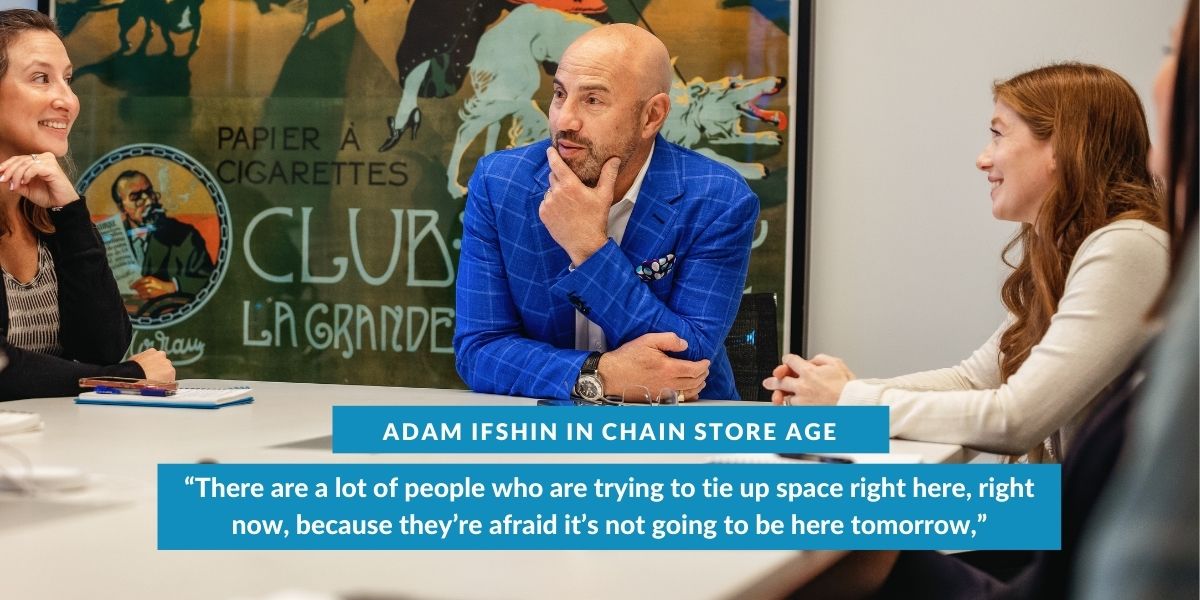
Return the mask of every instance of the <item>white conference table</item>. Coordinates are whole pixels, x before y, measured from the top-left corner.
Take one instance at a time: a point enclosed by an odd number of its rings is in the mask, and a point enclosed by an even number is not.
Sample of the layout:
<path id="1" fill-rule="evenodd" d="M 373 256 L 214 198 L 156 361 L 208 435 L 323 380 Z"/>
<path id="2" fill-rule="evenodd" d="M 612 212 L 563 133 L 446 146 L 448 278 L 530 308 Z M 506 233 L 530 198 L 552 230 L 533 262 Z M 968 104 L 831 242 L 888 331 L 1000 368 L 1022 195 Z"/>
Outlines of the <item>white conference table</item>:
<path id="1" fill-rule="evenodd" d="M 76 405 L 70 397 L 0 403 L 0 409 L 40 412 L 46 425 L 42 431 L 0 437 L 0 465 L 15 465 L 14 448 L 35 464 L 77 467 L 94 477 L 84 491 L 33 497 L 0 493 L 0 598 L 52 598 L 198 599 L 286 597 L 280 592 L 302 590 L 330 597 L 362 597 L 375 599 L 702 598 L 776 598 L 823 571 L 843 554 L 838 552 L 742 551 L 157 551 L 156 464 L 213 461 L 224 463 L 520 462 L 704 462 L 706 455 L 592 454 L 361 455 L 331 453 L 331 405 L 530 405 L 536 401 L 452 390 L 261 382 L 216 382 L 195 379 L 183 384 L 248 384 L 254 388 L 255 403 L 212 410 Z M 926 463 L 963 462 L 971 455 L 958 446 L 892 440 L 891 453 L 920 455 Z"/>

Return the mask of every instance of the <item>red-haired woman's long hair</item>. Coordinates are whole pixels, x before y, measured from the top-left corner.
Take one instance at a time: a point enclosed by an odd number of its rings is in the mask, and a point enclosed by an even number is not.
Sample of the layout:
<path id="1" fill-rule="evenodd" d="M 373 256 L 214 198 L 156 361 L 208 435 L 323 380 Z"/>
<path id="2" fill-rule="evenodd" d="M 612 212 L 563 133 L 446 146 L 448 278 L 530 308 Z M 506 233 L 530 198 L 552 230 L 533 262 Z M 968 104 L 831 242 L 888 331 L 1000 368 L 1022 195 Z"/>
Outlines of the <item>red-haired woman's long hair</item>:
<path id="1" fill-rule="evenodd" d="M 1136 92 L 1123 78 L 1106 68 L 1078 63 L 1064 63 L 1036 69 L 993 85 L 994 100 L 1003 102 L 1022 118 L 1037 139 L 1051 141 L 1056 168 L 1054 185 L 1042 204 L 1033 225 L 1026 224 L 1006 246 L 1002 258 L 1014 269 L 1002 287 L 1002 301 L 1014 318 L 1000 339 L 1000 368 L 1003 382 L 1016 372 L 1045 333 L 1062 297 L 1070 264 L 1083 240 L 1091 233 L 1118 219 L 1140 219 L 1161 227 L 1163 223 L 1160 194 L 1147 167 L 1149 137 L 1144 111 Z M 1008 261 L 1009 253 L 1019 246 L 1021 255 L 1016 265 Z"/>

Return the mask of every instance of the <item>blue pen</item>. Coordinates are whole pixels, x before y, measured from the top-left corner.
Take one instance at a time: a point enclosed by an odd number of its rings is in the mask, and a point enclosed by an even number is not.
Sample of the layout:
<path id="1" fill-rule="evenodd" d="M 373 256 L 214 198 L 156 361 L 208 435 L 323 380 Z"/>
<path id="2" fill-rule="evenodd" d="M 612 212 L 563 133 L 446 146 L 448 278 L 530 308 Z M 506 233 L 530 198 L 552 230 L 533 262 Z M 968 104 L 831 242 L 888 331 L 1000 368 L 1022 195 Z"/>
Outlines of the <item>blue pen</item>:
<path id="1" fill-rule="evenodd" d="M 98 386 L 94 388 L 95 392 L 101 394 L 130 394 L 146 396 L 164 397 L 172 393 L 162 388 L 147 388 L 127 389 L 117 388 L 106 386 Z"/>

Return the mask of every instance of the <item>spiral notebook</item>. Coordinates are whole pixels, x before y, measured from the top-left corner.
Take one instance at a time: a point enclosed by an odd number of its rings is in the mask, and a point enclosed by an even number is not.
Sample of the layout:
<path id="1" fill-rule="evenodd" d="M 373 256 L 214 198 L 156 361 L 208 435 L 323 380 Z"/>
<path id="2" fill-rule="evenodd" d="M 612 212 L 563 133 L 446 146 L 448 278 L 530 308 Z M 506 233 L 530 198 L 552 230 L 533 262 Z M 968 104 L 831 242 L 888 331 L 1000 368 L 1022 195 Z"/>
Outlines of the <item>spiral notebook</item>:
<path id="1" fill-rule="evenodd" d="M 211 409 L 253 402 L 252 389 L 248 387 L 204 388 L 180 387 L 175 394 L 167 396 L 157 396 L 122 393 L 90 392 L 80 394 L 76 399 L 76 404 L 119 405 Z"/>

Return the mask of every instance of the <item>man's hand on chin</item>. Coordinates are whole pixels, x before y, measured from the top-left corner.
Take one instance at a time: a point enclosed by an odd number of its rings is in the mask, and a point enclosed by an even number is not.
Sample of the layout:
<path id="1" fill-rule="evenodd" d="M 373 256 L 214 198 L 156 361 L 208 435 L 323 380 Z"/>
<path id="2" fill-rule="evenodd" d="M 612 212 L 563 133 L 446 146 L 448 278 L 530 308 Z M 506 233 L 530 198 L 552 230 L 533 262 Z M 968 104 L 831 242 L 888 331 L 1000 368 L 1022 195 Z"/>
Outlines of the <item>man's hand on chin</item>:
<path id="1" fill-rule="evenodd" d="M 614 188 L 621 160 L 613 156 L 605 164 L 595 188 L 585 185 L 562 159 L 555 148 L 551 147 L 546 150 L 550 168 L 550 186 L 539 208 L 539 216 L 553 238 L 569 255 L 574 266 L 578 267 L 606 243 L 609 208 L 613 205 Z"/>

